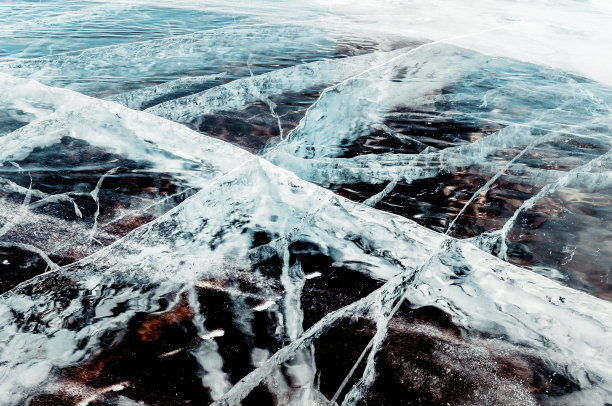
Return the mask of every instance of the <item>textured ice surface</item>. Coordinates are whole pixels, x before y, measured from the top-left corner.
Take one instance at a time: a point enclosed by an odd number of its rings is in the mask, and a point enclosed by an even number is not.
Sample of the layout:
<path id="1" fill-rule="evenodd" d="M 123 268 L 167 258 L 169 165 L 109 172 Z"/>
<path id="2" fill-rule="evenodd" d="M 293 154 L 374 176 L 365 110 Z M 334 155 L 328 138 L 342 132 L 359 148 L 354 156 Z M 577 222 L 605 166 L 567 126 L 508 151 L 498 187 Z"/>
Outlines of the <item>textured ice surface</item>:
<path id="1" fill-rule="evenodd" d="M 181 0 L 170 2 L 15 2 L 0 4 L 0 320 L 0 404 L 150 405 L 193 404 L 362 405 L 425 404 L 480 405 L 605 405 L 612 400 L 612 286 L 609 278 L 612 252 L 612 97 L 609 47 L 611 8 L 604 2 L 487 1 L 472 5 L 460 1 L 353 3 L 201 2 Z"/>

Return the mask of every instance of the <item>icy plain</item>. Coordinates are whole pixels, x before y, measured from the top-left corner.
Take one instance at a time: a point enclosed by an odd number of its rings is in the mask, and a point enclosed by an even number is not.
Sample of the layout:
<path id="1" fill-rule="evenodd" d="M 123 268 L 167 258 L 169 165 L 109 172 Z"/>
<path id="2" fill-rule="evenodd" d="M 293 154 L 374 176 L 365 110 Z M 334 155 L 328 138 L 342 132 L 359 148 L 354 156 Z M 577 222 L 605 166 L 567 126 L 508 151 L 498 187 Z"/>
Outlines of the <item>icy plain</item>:
<path id="1" fill-rule="evenodd" d="M 612 405 L 612 58 L 612 8 L 607 1 L 486 0 L 481 2 L 434 0 L 290 2 L 100 1 L 0 1 L 0 405 L 239 405 Z"/>

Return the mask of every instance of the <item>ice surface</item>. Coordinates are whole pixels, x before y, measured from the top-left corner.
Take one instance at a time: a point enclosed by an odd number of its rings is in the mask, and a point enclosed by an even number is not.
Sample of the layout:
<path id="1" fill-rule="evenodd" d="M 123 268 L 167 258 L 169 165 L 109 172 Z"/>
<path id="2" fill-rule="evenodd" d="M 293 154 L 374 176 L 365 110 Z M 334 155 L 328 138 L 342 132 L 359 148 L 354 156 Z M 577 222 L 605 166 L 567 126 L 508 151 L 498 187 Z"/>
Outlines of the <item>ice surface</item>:
<path id="1" fill-rule="evenodd" d="M 610 281 L 612 176 L 612 96 L 608 48 L 610 9 L 606 2 L 489 0 L 472 5 L 457 1 L 341 2 L 154 2 L 129 2 L 0 3 L 0 248 L 0 404 L 247 404 L 326 405 L 331 404 L 604 405 L 612 399 L 612 285 Z"/>
<path id="2" fill-rule="evenodd" d="M 146 83 L 156 84 L 183 76 L 221 73 L 229 66 L 240 64 L 246 71 L 246 60 L 250 53 L 265 63 L 273 63 L 278 52 L 285 51 L 298 58 L 306 47 L 310 58 L 314 50 L 320 52 L 321 56 L 330 56 L 334 45 L 327 40 L 322 32 L 308 27 L 278 26 L 255 22 L 210 28 L 181 35 L 175 35 L 165 38 L 114 44 L 69 51 L 40 57 L 11 60 L 0 63 L 0 71 L 15 75 L 31 77 L 48 84 L 60 85 L 89 94 L 102 95 L 116 92 L 121 89 L 131 90 Z M 202 60 L 207 60 L 206 67 L 202 67 Z"/>
<path id="3" fill-rule="evenodd" d="M 562 286 L 536 274 L 507 264 L 472 247 L 423 228 L 411 222 L 338 197 L 256 157 L 201 191 L 158 219 L 134 231 L 121 241 L 75 264 L 31 280 L 3 297 L 2 302 L 7 323 L 3 331 L 5 392 L 25 395 L 40 387 L 11 377 L 10 371 L 17 369 L 36 352 L 35 359 L 59 368 L 84 360 L 96 352 L 104 332 L 122 329 L 135 312 L 155 312 L 154 297 L 161 297 L 173 291 L 192 291 L 201 280 L 230 278 L 241 269 L 256 269 L 257 263 L 273 256 L 284 258 L 281 263 L 288 264 L 287 248 L 292 242 L 306 240 L 321 246 L 334 262 L 368 274 L 387 281 L 377 290 L 356 302 L 331 313 L 302 334 L 300 326 L 299 287 L 304 281 L 298 266 L 282 265 L 281 281 L 283 302 L 279 309 L 290 344 L 256 369 L 222 398 L 232 405 L 244 396 L 279 364 L 299 354 L 342 317 L 362 314 L 377 320 L 380 338 L 375 338 L 374 349 L 385 336 L 386 319 L 398 300 L 405 297 L 414 305 L 436 305 L 453 314 L 455 323 L 473 332 L 480 331 L 533 350 L 565 376 L 569 376 L 585 390 L 591 388 L 593 398 L 609 396 L 609 357 L 605 356 L 610 332 L 610 304 Z M 109 307 L 102 293 L 111 287 L 115 292 L 112 299 L 116 304 L 119 296 L 130 302 L 127 310 L 118 315 L 101 310 Z M 276 236 L 269 243 L 251 249 L 254 230 Z M 42 380 L 52 387 L 61 378 L 51 373 Z M 40 320 L 34 332 L 19 320 Z M 76 296 L 70 297 L 63 287 L 69 285 Z M 362 383 L 367 386 L 373 377 L 366 374 Z M 565 320 L 571 320 L 575 328 L 567 329 Z M 85 314 L 82 304 L 85 299 L 90 303 Z M 212 378 L 204 374 L 203 379 L 209 386 Z M 253 195 L 266 197 L 254 200 Z"/>
<path id="4" fill-rule="evenodd" d="M 19 244 L 19 248 L 38 253 L 52 267 L 56 266 L 48 256 L 79 258 L 94 251 L 143 222 L 162 213 L 215 177 L 232 169 L 236 158 L 247 154 L 238 150 L 231 153 L 231 160 L 217 153 L 225 151 L 226 145 L 211 139 L 184 137 L 191 132 L 179 125 L 151 117 L 144 120 L 134 116 L 135 112 L 113 103 L 101 101 L 66 90 L 48 88 L 36 82 L 2 75 L 0 82 L 8 101 L 26 111 L 35 111 L 35 118 L 24 126 L 0 138 L 3 187 L 1 194 L 3 226 L 0 232 L 6 244 Z M 106 186 L 110 183 L 120 190 L 111 197 Z M 44 227 L 45 233 L 29 233 L 24 230 Z M 36 109 L 35 105 L 46 105 L 46 110 Z M 53 184 L 57 178 L 63 180 L 59 185 Z M 25 180 L 24 186 L 15 183 Z"/>

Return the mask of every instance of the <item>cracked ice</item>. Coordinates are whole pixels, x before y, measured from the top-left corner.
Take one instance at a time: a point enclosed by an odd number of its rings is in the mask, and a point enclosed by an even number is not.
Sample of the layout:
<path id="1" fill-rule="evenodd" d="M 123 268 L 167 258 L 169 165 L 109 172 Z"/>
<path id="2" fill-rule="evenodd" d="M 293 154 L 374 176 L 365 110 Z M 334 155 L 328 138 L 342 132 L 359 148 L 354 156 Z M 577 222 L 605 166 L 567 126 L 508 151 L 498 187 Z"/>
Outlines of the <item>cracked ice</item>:
<path id="1" fill-rule="evenodd" d="M 612 284 L 610 274 L 612 251 L 612 75 L 609 39 L 612 10 L 606 2 L 488 0 L 472 5 L 456 0 L 382 2 L 231 2 L 61 1 L 42 3 L 18 1 L 0 5 L 0 312 L 0 404 L 167 405 L 179 404 L 342 405 L 444 404 L 459 405 L 605 405 L 612 400 Z"/>

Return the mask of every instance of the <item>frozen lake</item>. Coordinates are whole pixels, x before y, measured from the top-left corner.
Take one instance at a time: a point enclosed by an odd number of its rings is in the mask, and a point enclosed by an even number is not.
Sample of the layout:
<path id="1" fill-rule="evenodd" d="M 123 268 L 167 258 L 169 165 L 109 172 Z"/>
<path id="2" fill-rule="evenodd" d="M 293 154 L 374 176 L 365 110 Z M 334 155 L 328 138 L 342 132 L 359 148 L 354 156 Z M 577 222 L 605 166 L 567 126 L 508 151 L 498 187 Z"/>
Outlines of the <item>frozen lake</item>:
<path id="1" fill-rule="evenodd" d="M 612 97 L 612 6 L 604 1 L 488 0 L 474 4 L 459 0 L 319 2 L 78 1 L 0 1 L 0 405 L 440 405 L 612 405 Z"/>

